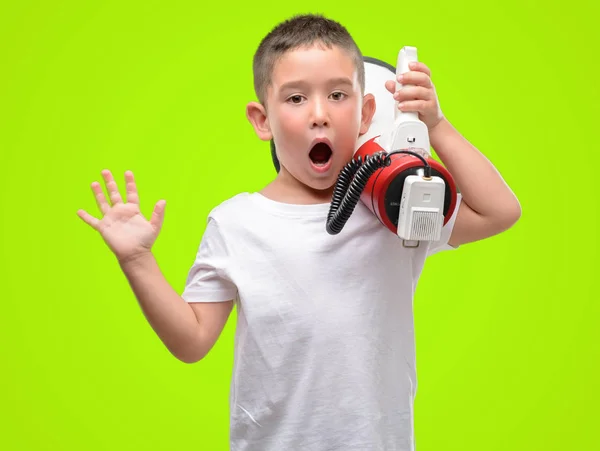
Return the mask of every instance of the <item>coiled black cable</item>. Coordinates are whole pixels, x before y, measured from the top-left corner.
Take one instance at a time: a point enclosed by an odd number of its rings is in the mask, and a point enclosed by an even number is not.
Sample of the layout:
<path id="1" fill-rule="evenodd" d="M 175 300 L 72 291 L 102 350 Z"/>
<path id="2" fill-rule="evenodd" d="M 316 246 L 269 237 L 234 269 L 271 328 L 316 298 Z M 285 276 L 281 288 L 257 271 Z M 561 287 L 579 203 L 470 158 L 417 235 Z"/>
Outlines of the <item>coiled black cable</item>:
<path id="1" fill-rule="evenodd" d="M 361 157 L 354 159 L 343 168 L 336 183 L 327 220 L 326 229 L 328 233 L 332 235 L 337 234 L 341 231 L 352 213 L 369 178 L 376 170 L 390 164 L 391 160 L 385 157 L 386 152 L 381 152 L 370 156 L 366 156 L 364 162 L 361 161 Z"/>
<path id="2" fill-rule="evenodd" d="M 368 181 L 375 171 L 383 167 L 388 167 L 391 163 L 391 155 L 403 153 L 412 155 L 420 159 L 423 163 L 425 167 L 424 172 L 424 177 L 431 177 L 431 167 L 424 157 L 414 152 L 403 150 L 396 150 L 388 153 L 384 151 L 365 156 L 364 163 L 360 156 L 356 159 L 352 159 L 342 170 L 339 175 L 335 185 L 326 225 L 326 231 L 332 235 L 338 234 L 343 228 L 353 212 Z"/>

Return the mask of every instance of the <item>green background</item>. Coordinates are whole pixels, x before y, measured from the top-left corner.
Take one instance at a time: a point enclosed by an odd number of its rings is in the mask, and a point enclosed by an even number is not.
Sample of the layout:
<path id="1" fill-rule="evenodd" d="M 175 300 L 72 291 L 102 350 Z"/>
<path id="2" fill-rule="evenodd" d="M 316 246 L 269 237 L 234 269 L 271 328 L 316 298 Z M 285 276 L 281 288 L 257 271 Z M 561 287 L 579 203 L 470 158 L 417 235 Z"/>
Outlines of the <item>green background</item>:
<path id="1" fill-rule="evenodd" d="M 311 1 L 292 8 L 292 2 L 206 3 L 195 1 L 70 1 L 3 2 L 0 8 L 0 146 L 2 169 L 0 180 L 1 324 L 0 450 L 227 450 L 228 398 L 235 321 L 233 316 L 216 347 L 205 360 L 190 366 L 173 358 L 150 329 L 113 257 L 99 236 L 75 215 L 79 207 L 98 214 L 89 185 L 108 167 L 120 181 L 127 168 L 135 172 L 145 214 L 162 198 L 167 200 L 166 220 L 154 250 L 167 279 L 181 293 L 210 209 L 237 192 L 258 190 L 274 176 L 267 143 L 259 142 L 245 116 L 245 104 L 253 99 L 251 61 L 256 45 L 275 23 L 297 12 L 322 12 L 346 24 L 365 54 L 395 63 L 398 50 L 405 45 L 418 46 L 420 59 L 430 66 L 443 110 L 452 123 L 492 160 L 519 197 L 524 211 L 521 221 L 507 233 L 430 259 L 417 290 L 416 319 L 419 383 L 415 423 L 418 451 L 599 450 L 600 338 L 596 259 L 598 252 L 598 74 L 597 2 L 510 0 L 498 2 L 432 0 L 425 2 L 360 3 Z"/>

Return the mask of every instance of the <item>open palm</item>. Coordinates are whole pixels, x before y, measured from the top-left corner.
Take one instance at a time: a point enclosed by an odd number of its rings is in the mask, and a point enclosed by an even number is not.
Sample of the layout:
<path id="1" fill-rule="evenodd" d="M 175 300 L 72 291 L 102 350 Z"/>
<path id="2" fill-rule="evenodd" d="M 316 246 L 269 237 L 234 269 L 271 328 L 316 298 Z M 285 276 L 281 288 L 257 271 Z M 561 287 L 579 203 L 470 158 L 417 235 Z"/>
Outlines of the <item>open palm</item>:
<path id="1" fill-rule="evenodd" d="M 126 202 L 124 202 L 119 192 L 118 187 L 110 171 L 104 170 L 102 174 L 112 206 L 108 202 L 102 190 L 100 183 L 94 181 L 91 186 L 98 206 L 102 216 L 101 220 L 82 210 L 78 210 L 78 216 L 93 228 L 100 233 L 106 243 L 120 261 L 127 260 L 139 254 L 150 251 L 161 229 L 164 217 L 165 200 L 161 200 L 156 204 L 149 222 L 142 214 L 139 207 L 139 196 L 132 171 L 125 171 L 126 191 Z"/>

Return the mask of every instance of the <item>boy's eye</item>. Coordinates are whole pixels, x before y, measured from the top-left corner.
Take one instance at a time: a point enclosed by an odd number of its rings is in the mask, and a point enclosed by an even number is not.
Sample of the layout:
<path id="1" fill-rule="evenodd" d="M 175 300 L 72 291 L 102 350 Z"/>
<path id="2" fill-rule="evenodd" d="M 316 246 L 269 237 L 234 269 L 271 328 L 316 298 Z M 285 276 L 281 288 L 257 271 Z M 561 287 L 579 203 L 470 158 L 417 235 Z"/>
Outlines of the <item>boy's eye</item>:
<path id="1" fill-rule="evenodd" d="M 301 102 L 302 98 L 300 95 L 293 95 L 295 96 L 291 96 L 288 100 L 292 102 L 293 103 L 297 103 Z"/>
<path id="2" fill-rule="evenodd" d="M 340 100 L 344 98 L 345 94 L 341 92 L 334 92 L 332 95 L 335 101 L 336 100 Z"/>

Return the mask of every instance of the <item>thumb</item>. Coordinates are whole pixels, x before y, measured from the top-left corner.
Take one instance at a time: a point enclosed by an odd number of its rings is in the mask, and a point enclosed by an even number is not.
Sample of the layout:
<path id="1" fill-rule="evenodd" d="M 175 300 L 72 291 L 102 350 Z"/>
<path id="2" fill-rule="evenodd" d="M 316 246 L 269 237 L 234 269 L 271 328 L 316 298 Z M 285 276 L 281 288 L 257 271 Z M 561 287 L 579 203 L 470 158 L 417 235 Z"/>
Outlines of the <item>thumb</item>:
<path id="1" fill-rule="evenodd" d="M 385 87 L 391 94 L 395 94 L 396 90 L 396 82 L 393 80 L 387 80 L 385 83 Z"/>
<path id="2" fill-rule="evenodd" d="M 153 211 L 151 216 L 150 223 L 157 233 L 161 230 L 163 222 L 166 202 L 165 200 L 159 200 L 156 204 Z"/>

